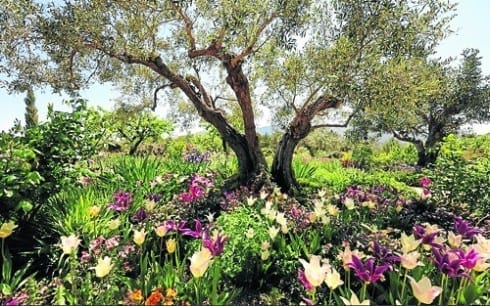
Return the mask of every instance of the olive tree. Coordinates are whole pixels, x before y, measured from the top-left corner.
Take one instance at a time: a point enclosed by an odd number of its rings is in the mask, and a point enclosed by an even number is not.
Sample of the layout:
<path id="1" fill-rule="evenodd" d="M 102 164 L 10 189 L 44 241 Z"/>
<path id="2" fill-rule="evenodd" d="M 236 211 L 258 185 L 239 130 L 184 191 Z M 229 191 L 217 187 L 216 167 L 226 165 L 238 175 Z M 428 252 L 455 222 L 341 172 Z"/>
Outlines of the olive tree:
<path id="1" fill-rule="evenodd" d="M 47 4 L 31 1 L 20 2 L 0 0 L 3 10 L 0 14 L 1 43 L 0 52 L 0 72 L 7 75 L 4 84 L 12 90 L 23 90 L 27 85 L 50 86 L 56 91 L 76 92 L 94 82 L 111 82 L 133 92 L 153 90 L 156 101 L 164 94 L 169 104 L 174 105 L 184 100 L 191 104 L 198 115 L 214 127 L 238 158 L 237 182 L 251 184 L 267 172 L 267 166 L 257 136 L 255 103 L 269 106 L 269 110 L 286 118 L 287 128 L 275 155 L 272 170 L 273 179 L 287 192 L 297 186 L 291 167 L 291 160 L 296 146 L 310 131 L 328 125 L 320 119 L 331 110 L 349 104 L 352 110 L 358 109 L 365 82 L 373 66 L 382 67 L 385 60 L 394 56 L 411 56 L 431 53 L 436 43 L 444 36 L 452 5 L 435 0 L 382 0 L 378 1 L 352 0 L 313 1 L 305 0 L 249 0 L 141 1 L 77 0 L 53 1 Z M 231 106 L 239 106 L 242 129 L 235 127 L 228 118 Z"/>

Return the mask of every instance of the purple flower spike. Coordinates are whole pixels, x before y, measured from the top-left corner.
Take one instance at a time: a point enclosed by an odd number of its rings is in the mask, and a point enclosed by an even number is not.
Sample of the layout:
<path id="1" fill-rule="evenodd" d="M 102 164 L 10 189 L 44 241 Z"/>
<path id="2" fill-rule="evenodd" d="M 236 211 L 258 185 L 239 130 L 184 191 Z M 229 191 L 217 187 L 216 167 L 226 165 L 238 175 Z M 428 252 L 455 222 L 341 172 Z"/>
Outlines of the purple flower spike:
<path id="1" fill-rule="evenodd" d="M 464 237 L 469 239 L 473 237 L 477 234 L 481 232 L 481 230 L 475 227 L 471 227 L 470 224 L 461 217 L 459 217 L 459 216 L 455 218 L 455 228 L 456 232 Z"/>
<path id="2" fill-rule="evenodd" d="M 383 278 L 383 273 L 393 268 L 390 264 L 383 264 L 376 266 L 374 258 L 370 258 L 364 263 L 356 256 L 352 254 L 352 262 L 348 266 L 353 269 L 357 277 L 363 281 L 367 283 L 374 283 Z"/>

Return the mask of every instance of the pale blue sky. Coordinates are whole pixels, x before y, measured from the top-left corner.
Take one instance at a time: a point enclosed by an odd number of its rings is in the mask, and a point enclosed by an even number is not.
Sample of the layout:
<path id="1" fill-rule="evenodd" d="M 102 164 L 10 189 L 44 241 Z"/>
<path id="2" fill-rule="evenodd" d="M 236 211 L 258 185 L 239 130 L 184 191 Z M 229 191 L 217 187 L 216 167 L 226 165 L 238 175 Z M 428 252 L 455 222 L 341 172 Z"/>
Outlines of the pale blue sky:
<path id="1" fill-rule="evenodd" d="M 464 48 L 478 48 L 482 57 L 482 69 L 485 75 L 490 74 L 490 33 L 488 32 L 490 28 L 490 0 L 461 0 L 458 6 L 457 15 L 453 20 L 452 27 L 456 32 L 439 46 L 439 55 L 444 58 L 458 56 Z M 6 130 L 11 127 L 15 119 L 24 120 L 24 100 L 25 94 L 8 95 L 4 89 L 0 88 L 0 106 L 3 111 L 0 111 L 0 130 Z M 82 92 L 82 96 L 88 100 L 90 105 L 94 106 L 99 105 L 106 109 L 111 109 L 114 104 L 110 101 L 119 95 L 112 91 L 109 86 L 96 85 L 87 90 Z M 44 93 L 36 91 L 36 104 L 39 110 L 40 120 L 45 120 L 48 103 L 53 103 L 56 110 L 67 110 L 68 108 L 62 104 L 63 97 L 50 94 L 51 90 L 47 88 Z M 476 127 L 474 131 L 482 133 L 490 132 L 490 125 Z"/>

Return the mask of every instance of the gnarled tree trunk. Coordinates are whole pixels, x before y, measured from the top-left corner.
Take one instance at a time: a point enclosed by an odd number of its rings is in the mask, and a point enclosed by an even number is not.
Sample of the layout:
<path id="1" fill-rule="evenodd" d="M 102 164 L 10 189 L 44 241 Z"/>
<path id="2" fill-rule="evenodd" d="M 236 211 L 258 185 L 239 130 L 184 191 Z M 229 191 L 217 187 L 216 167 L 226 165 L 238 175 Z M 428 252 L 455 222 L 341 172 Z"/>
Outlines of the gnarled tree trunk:
<path id="1" fill-rule="evenodd" d="M 291 193 L 294 189 L 299 189 L 300 187 L 295 177 L 292 165 L 293 158 L 296 147 L 301 140 L 308 136 L 312 129 L 323 126 L 312 126 L 312 120 L 318 113 L 328 108 L 336 108 L 340 106 L 341 101 L 334 97 L 327 97 L 321 96 L 311 103 L 305 103 L 303 107 L 295 113 L 297 114 L 292 121 L 277 147 L 273 161 L 271 172 L 273 180 L 280 186 L 283 192 Z"/>

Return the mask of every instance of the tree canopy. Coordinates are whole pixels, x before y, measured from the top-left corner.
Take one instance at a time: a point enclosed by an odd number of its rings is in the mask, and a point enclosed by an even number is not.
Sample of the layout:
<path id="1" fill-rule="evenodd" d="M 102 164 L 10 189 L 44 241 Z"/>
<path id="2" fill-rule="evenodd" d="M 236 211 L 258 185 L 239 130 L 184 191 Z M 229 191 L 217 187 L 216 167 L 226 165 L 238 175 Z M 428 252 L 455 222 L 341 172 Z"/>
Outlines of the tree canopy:
<path id="1" fill-rule="evenodd" d="M 366 87 L 372 74 L 390 68 L 389 62 L 395 58 L 422 58 L 434 53 L 435 46 L 448 32 L 448 25 L 454 5 L 435 0 L 372 1 L 344 0 L 320 1 L 295 0 L 147 1 L 118 1 L 88 0 L 41 3 L 35 1 L 15 2 L 0 0 L 4 11 L 0 15 L 2 43 L 0 50 L 0 72 L 7 75 L 4 85 L 13 90 L 21 90 L 27 86 L 50 86 L 56 91 L 75 92 L 93 82 L 112 82 L 134 93 L 153 91 L 155 99 L 176 105 L 183 100 L 190 102 L 198 115 L 213 126 L 238 157 L 240 183 L 248 182 L 266 169 L 266 163 L 261 151 L 256 132 L 256 111 L 254 102 L 265 106 L 285 122 L 285 133 L 276 153 L 272 167 L 273 178 L 286 190 L 297 186 L 290 166 L 296 144 L 314 129 L 330 125 L 322 119 L 342 105 L 349 105 L 351 110 L 358 110 L 370 99 Z M 242 130 L 231 124 L 228 115 L 237 105 L 240 111 Z"/>
<path id="2" fill-rule="evenodd" d="M 462 126 L 466 124 L 488 122 L 490 118 L 490 76 L 483 76 L 481 69 L 481 58 L 477 49 L 465 49 L 462 53 L 461 63 L 456 67 L 452 67 L 449 62 L 439 62 L 428 59 L 397 59 L 388 63 L 390 69 L 374 73 L 367 87 L 376 101 L 384 101 L 380 103 L 369 103 L 360 115 L 355 121 L 354 129 L 389 133 L 399 140 L 413 143 L 417 148 L 419 155 L 418 164 L 422 166 L 435 162 L 439 145 L 443 138 L 452 133 L 457 133 Z"/>

